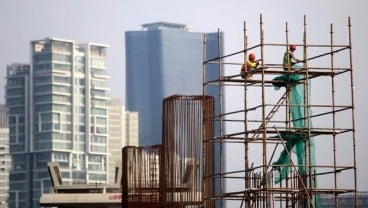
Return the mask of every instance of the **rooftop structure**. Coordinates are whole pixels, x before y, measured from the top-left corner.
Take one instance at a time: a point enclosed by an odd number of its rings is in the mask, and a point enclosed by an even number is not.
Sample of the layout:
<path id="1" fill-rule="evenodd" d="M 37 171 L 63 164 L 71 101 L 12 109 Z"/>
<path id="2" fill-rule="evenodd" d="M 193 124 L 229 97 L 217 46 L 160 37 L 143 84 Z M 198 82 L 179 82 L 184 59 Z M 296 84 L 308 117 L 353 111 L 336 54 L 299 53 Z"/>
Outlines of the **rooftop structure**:
<path id="1" fill-rule="evenodd" d="M 188 31 L 188 29 L 186 25 L 184 24 L 173 23 L 165 22 L 158 22 L 154 23 L 144 24 L 142 26 L 143 30 L 173 30 L 184 31 Z"/>

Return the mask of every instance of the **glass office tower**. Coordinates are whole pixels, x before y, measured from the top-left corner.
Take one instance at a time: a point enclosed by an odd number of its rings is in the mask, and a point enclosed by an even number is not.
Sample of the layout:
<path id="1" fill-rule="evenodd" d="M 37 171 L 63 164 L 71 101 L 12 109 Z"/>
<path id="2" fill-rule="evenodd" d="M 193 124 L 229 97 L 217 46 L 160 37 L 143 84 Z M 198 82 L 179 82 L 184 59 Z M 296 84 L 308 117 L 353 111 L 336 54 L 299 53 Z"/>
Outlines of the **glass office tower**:
<path id="1" fill-rule="evenodd" d="M 139 146 L 148 146 L 162 143 L 162 119 L 162 106 L 163 98 L 176 94 L 191 95 L 202 95 L 202 76 L 203 72 L 202 68 L 203 58 L 203 41 L 204 33 L 198 32 L 193 32 L 183 24 L 179 24 L 163 22 L 144 24 L 141 31 L 128 31 L 125 33 L 126 51 L 126 107 L 127 111 L 139 112 Z M 206 49 L 207 59 L 218 56 L 218 43 L 219 45 L 218 33 L 207 34 L 207 47 Z M 208 76 L 217 76 L 218 70 L 208 70 Z M 218 92 L 212 95 L 218 98 Z"/>
<path id="2" fill-rule="evenodd" d="M 38 201 L 42 192 L 47 192 L 51 186 L 46 162 L 53 161 L 59 161 L 64 184 L 89 183 L 105 183 L 107 179 L 107 106 L 108 94 L 106 67 L 105 62 L 107 45 L 94 44 L 76 45 L 74 41 L 50 38 L 31 42 L 31 64 L 14 64 L 7 67 L 6 104 L 9 109 L 9 120 L 10 152 L 12 159 L 12 165 L 10 176 L 9 207 L 39 207 Z"/>

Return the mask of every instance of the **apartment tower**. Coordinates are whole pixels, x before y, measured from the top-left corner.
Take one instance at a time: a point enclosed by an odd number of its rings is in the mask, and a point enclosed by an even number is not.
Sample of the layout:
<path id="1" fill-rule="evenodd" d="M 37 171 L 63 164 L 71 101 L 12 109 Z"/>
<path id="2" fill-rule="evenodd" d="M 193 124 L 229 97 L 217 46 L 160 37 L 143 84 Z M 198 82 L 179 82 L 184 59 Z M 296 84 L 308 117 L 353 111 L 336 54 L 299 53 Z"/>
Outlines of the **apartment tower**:
<path id="1" fill-rule="evenodd" d="M 11 161 L 9 153 L 9 138 L 8 117 L 8 109 L 2 104 L 0 104 L 0 208 L 7 208 L 8 206 L 7 201 L 8 201 L 9 179 L 9 172 L 11 164 Z"/>
<path id="2" fill-rule="evenodd" d="M 107 81 L 109 77 L 106 72 L 106 45 L 90 43 L 86 44 L 77 44 L 73 41 L 69 40 L 49 38 L 31 42 L 31 64 L 12 64 L 7 67 L 6 102 L 9 112 L 9 120 L 10 152 L 12 159 L 12 167 L 10 173 L 10 190 L 9 207 L 39 207 L 39 199 L 42 192 L 47 192 L 51 186 L 46 162 L 53 161 L 58 161 L 61 168 L 62 184 L 107 183 L 107 146 L 108 132 L 107 128 L 108 118 L 108 90 Z"/>

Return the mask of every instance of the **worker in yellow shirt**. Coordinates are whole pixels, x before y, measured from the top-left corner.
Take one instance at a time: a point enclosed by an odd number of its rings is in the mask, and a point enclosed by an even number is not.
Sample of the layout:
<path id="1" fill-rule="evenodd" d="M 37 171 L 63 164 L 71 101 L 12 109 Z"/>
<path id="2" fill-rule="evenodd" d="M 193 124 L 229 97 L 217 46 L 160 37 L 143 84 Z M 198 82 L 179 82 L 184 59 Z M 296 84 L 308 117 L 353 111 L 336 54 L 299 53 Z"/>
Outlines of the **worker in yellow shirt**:
<path id="1" fill-rule="evenodd" d="M 296 49 L 296 45 L 290 45 L 289 48 L 289 50 L 284 53 L 283 60 L 283 67 L 285 71 L 294 70 L 293 67 L 296 63 L 301 62 L 303 61 L 295 57 L 294 52 Z"/>
<path id="2" fill-rule="evenodd" d="M 254 53 L 250 53 L 248 57 L 248 59 L 245 64 L 242 65 L 241 71 L 240 73 L 242 78 L 245 78 L 245 72 L 248 72 L 252 70 L 255 70 L 259 64 L 259 62 L 260 61 L 256 60 L 256 55 Z M 248 78 L 249 80 L 252 75 L 249 72 L 246 76 L 247 80 Z"/>

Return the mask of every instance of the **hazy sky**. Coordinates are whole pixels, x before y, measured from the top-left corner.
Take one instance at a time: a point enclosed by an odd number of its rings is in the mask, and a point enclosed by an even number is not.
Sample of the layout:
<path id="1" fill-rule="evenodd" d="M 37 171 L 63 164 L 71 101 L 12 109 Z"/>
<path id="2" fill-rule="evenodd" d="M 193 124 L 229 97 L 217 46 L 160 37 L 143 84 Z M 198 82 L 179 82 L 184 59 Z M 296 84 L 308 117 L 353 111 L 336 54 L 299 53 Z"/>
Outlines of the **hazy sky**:
<path id="1" fill-rule="evenodd" d="M 312 41 L 329 41 L 329 31 L 330 23 L 333 23 L 337 34 L 341 32 L 346 36 L 347 30 L 347 20 L 350 15 L 352 19 L 353 53 L 353 63 L 355 74 L 356 115 L 358 174 L 359 189 L 368 191 L 368 155 L 365 151 L 368 146 L 367 137 L 368 130 L 366 122 L 368 101 L 366 90 L 368 86 L 367 77 L 368 64 L 366 54 L 368 30 L 365 22 L 368 18 L 366 0 L 284 0 L 236 0 L 230 1 L 206 0 L 108 0 L 0 0 L 0 70 L 0 103 L 4 103 L 4 90 L 6 70 L 7 65 L 13 63 L 29 63 L 30 53 L 30 41 L 51 37 L 74 40 L 78 43 L 90 42 L 107 44 L 109 45 L 107 62 L 108 70 L 112 76 L 111 83 L 112 90 L 111 95 L 124 101 L 125 55 L 124 32 L 130 30 L 140 30 L 142 24 L 161 21 L 186 24 L 197 32 L 215 32 L 218 28 L 225 33 L 225 54 L 243 49 L 243 21 L 247 22 L 250 42 L 256 44 L 259 38 L 259 17 L 261 13 L 263 17 L 266 38 L 272 42 L 274 33 L 283 35 L 285 22 L 288 22 L 293 38 L 302 36 L 304 14 L 306 16 L 308 25 L 309 37 Z M 291 41 L 303 41 L 296 38 Z"/>

